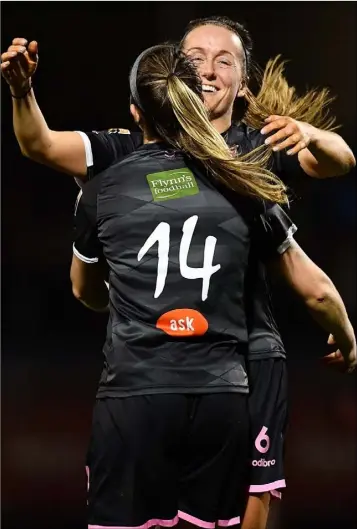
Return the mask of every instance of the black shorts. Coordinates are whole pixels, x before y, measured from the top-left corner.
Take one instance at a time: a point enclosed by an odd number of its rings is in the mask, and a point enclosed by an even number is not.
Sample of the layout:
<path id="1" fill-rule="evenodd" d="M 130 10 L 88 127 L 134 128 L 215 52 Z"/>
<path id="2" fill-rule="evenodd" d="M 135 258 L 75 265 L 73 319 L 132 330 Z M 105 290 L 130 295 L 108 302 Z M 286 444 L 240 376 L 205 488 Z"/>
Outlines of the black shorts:
<path id="1" fill-rule="evenodd" d="M 285 358 L 270 358 L 266 359 L 248 361 L 247 366 L 250 388 L 249 405 L 252 439 L 252 451 L 250 461 L 251 465 L 250 476 L 250 485 L 249 492 L 254 493 L 260 493 L 269 491 L 277 497 L 281 496 L 279 489 L 286 487 L 283 462 L 284 456 L 284 444 L 287 424 L 288 406 L 287 383 L 287 367 Z"/>
<path id="2" fill-rule="evenodd" d="M 88 453 L 88 520 L 90 529 L 134 527 L 144 529 L 157 525 L 172 527 L 181 519 L 207 529 L 214 528 L 216 524 L 225 527 L 239 523 L 248 490 L 250 442 L 248 404 L 248 395 L 234 393 L 197 395 L 160 394 L 122 398 L 97 399 L 94 410 L 91 441 Z"/>

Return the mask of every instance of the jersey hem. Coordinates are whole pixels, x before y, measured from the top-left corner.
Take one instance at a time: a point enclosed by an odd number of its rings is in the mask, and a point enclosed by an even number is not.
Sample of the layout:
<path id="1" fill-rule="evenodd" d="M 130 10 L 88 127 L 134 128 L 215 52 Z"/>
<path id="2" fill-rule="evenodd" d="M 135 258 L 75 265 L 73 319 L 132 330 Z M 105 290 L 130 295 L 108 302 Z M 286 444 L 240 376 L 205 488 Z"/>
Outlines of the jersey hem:
<path id="1" fill-rule="evenodd" d="M 247 359 L 250 360 L 255 360 L 273 358 L 281 358 L 286 359 L 286 352 L 284 351 L 270 351 L 265 351 L 256 352 L 248 353 L 247 355 Z"/>
<path id="2" fill-rule="evenodd" d="M 119 389 L 107 389 L 109 388 L 98 389 L 96 397 L 97 399 L 104 398 L 117 398 L 135 396 L 140 396 L 158 394 L 201 394 L 224 393 L 239 393 L 248 394 L 249 390 L 248 386 L 221 386 L 217 387 L 197 387 L 185 388 L 181 387 L 175 388 L 170 387 L 152 388 L 129 389 L 125 390 Z"/>

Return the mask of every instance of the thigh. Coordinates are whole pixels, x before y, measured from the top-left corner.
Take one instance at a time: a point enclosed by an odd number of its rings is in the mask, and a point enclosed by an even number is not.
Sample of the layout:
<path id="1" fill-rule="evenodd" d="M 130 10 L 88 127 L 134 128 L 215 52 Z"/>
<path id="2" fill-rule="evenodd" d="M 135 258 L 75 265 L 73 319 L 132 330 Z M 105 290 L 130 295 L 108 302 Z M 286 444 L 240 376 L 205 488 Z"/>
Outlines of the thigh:
<path id="1" fill-rule="evenodd" d="M 94 408 L 92 432 L 88 456 L 89 487 L 88 494 L 88 507 L 89 527 L 107 526 L 120 527 L 136 527 L 145 524 L 156 525 L 163 521 L 171 526 L 178 522 L 177 512 L 178 455 L 182 433 L 186 420 L 184 395 L 152 395 L 123 398 L 98 399 Z"/>
<path id="2" fill-rule="evenodd" d="M 241 515 L 245 496 L 248 477 L 248 461 L 250 445 L 249 440 L 249 420 L 247 399 L 246 395 L 234 393 L 224 393 L 193 397 L 191 405 L 190 422 L 187 431 L 187 437 L 182 453 L 184 457 L 180 482 L 179 501 L 179 518 L 199 526 L 212 529 L 216 524 L 224 526 L 238 524 Z"/>
<path id="3" fill-rule="evenodd" d="M 284 445 L 287 422 L 288 407 L 287 386 L 287 371 L 285 358 L 257 360 L 249 362 L 248 368 L 249 382 L 251 390 L 249 398 L 249 412 L 250 416 L 252 444 L 251 450 L 250 493 L 260 493 L 269 491 L 273 494 L 279 496 L 278 489 L 286 487 L 284 472 L 283 458 L 284 454 Z"/>

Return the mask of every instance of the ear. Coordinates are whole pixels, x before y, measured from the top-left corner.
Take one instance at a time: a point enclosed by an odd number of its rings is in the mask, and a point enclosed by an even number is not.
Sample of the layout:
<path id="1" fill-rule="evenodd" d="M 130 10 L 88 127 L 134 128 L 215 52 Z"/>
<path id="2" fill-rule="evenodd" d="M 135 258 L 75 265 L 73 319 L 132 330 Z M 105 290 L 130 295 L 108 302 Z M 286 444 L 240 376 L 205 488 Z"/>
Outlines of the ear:
<path id="1" fill-rule="evenodd" d="M 244 97 L 246 93 L 247 87 L 248 79 L 243 79 L 240 86 L 236 96 L 237 98 Z"/>
<path id="2" fill-rule="evenodd" d="M 130 104 L 130 112 L 136 124 L 139 124 L 141 120 L 141 115 L 139 110 L 134 104 Z"/>

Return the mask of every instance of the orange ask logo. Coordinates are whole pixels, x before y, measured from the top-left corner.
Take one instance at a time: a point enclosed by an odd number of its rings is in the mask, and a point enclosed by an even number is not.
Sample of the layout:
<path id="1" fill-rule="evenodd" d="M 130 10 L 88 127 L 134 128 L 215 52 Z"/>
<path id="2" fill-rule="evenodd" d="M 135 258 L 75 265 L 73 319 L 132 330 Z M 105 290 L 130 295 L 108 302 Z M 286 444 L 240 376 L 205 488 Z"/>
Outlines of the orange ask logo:
<path id="1" fill-rule="evenodd" d="M 195 310 L 185 308 L 187 309 L 177 309 L 167 312 L 160 316 L 157 322 L 156 327 L 160 329 L 169 335 L 178 337 L 185 336 L 202 336 L 208 331 L 208 323 L 205 317 L 199 312 Z"/>

